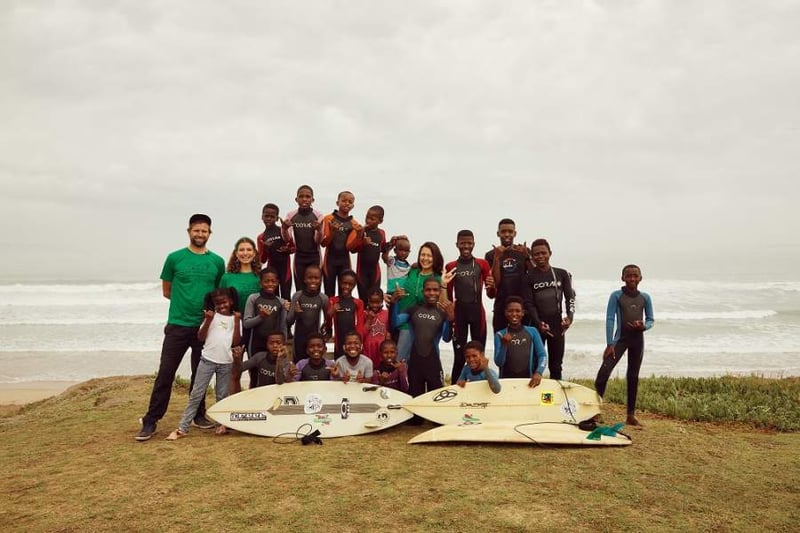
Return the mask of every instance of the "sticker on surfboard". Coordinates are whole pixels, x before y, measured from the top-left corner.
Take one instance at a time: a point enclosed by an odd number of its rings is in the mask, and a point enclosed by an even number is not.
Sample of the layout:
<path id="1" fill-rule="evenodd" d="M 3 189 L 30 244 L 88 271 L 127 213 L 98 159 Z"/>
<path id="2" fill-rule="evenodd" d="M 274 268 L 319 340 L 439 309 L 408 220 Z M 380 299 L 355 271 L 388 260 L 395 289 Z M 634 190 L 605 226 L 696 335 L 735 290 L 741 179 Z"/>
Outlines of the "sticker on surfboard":
<path id="1" fill-rule="evenodd" d="M 477 425 L 482 423 L 479 418 L 470 414 L 465 413 L 462 418 L 461 422 L 458 426 Z"/>
<path id="2" fill-rule="evenodd" d="M 569 398 L 561 405 L 560 410 L 561 413 L 565 418 L 574 419 L 576 418 L 576 413 L 578 413 L 578 404 L 575 399 Z"/>
<path id="3" fill-rule="evenodd" d="M 322 410 L 323 402 L 321 395 L 315 393 L 311 393 L 306 396 L 304 403 L 304 414 L 313 414 L 318 413 Z"/>
<path id="4" fill-rule="evenodd" d="M 440 402 L 447 402 L 458 396 L 458 391 L 450 388 L 445 388 L 438 392 L 433 398 L 433 402 L 439 403 Z"/>
<path id="5" fill-rule="evenodd" d="M 554 392 L 550 391 L 541 391 L 540 401 L 541 405 L 553 405 L 555 396 Z"/>
<path id="6" fill-rule="evenodd" d="M 241 422 L 262 421 L 266 421 L 267 417 L 266 413 L 258 411 L 260 412 L 230 412 L 230 422 Z"/>

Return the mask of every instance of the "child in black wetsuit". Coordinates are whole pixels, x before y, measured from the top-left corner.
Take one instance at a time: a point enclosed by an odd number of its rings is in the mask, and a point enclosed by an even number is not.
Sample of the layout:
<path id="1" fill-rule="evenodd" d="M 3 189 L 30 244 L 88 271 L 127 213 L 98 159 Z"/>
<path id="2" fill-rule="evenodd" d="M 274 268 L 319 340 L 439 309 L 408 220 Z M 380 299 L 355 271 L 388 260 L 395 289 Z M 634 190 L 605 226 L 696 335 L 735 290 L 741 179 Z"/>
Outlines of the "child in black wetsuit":
<path id="1" fill-rule="evenodd" d="M 626 351 L 628 352 L 628 363 L 626 375 L 627 387 L 627 417 L 626 424 L 633 426 L 642 426 L 635 416 L 635 410 L 638 387 L 639 372 L 643 358 L 644 340 L 644 332 L 652 327 L 654 322 L 652 301 L 649 295 L 638 290 L 638 286 L 642 278 L 640 267 L 631 264 L 623 267 L 621 280 L 626 284 L 620 289 L 612 292 L 609 299 L 606 316 L 606 332 L 607 346 L 603 354 L 603 361 L 595 381 L 595 388 L 600 396 L 604 395 L 607 382 L 614 368 Z"/>

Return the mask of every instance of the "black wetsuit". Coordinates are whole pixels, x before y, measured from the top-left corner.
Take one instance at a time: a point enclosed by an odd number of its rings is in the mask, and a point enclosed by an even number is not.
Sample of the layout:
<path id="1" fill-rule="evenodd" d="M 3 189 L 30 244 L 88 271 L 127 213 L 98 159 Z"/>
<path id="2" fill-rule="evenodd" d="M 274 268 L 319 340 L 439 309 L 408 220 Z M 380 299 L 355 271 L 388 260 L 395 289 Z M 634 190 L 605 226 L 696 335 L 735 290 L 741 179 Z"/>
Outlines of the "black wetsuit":
<path id="1" fill-rule="evenodd" d="M 506 299 L 510 296 L 518 296 L 524 299 L 525 291 L 525 274 L 527 267 L 527 256 L 519 251 L 508 249 L 503 255 L 500 266 L 502 275 L 501 280 L 495 280 L 496 287 L 494 292 L 493 319 L 493 331 L 497 332 L 509 326 L 505 317 L 505 307 Z M 495 250 L 491 250 L 484 255 L 491 268 L 494 260 Z"/>
<path id="2" fill-rule="evenodd" d="M 311 265 L 320 266 L 320 256 L 319 245 L 316 239 L 317 231 L 316 224 L 319 219 L 319 213 L 311 208 L 299 209 L 292 212 L 289 219 L 292 224 L 292 234 L 296 249 L 294 265 L 295 288 L 299 291 L 305 290 L 304 277 L 306 268 Z"/>
<path id="3" fill-rule="evenodd" d="M 363 242 L 358 250 L 357 261 L 357 280 L 358 296 L 366 305 L 367 303 L 369 290 L 375 287 L 380 287 L 381 281 L 381 270 L 379 263 L 382 253 L 386 245 L 386 240 L 384 231 L 378 227 L 371 230 L 365 230 L 364 237 L 368 237 L 372 243 Z"/>
<path id="4" fill-rule="evenodd" d="M 353 228 L 352 223 L 353 218 L 351 214 L 346 217 L 341 217 L 336 210 L 325 219 L 338 222 L 338 229 L 331 224 L 328 229 L 330 236 L 323 235 L 324 240 L 330 239 L 325 243 L 326 247 L 322 268 L 323 272 L 324 293 L 330 297 L 336 295 L 337 285 L 337 280 L 341 272 L 351 269 L 350 253 L 347 249 L 346 244 L 349 235 Z"/>
<path id="5" fill-rule="evenodd" d="M 451 383 L 456 383 L 465 364 L 464 347 L 469 337 L 485 346 L 487 336 L 486 319 L 482 299 L 484 281 L 486 277 L 490 275 L 490 265 L 484 260 L 472 258 L 467 259 L 461 258 L 445 265 L 445 271 L 450 271 L 455 268 L 453 279 L 448 287 L 448 293 L 453 297 L 455 316 L 453 336 L 454 359 L 451 374 Z"/>
<path id="6" fill-rule="evenodd" d="M 292 277 L 290 265 L 290 252 L 286 251 L 279 251 L 280 248 L 289 246 L 286 240 L 284 240 L 280 227 L 273 224 L 265 229 L 263 233 L 259 235 L 259 258 L 265 268 L 270 267 L 274 269 L 278 272 L 279 284 L 279 296 L 287 300 L 291 299 L 291 293 Z"/>
<path id="7" fill-rule="evenodd" d="M 561 325 L 564 307 L 566 307 L 566 314 L 570 321 L 574 318 L 575 302 L 575 295 L 572 287 L 571 276 L 566 270 L 552 267 L 545 272 L 535 267 L 527 272 L 527 282 L 530 292 L 530 296 L 526 295 L 525 307 L 528 314 L 528 324 L 540 331 L 541 337 L 547 348 L 550 379 L 562 380 L 562 368 L 565 345 L 564 331 Z M 550 336 L 540 330 L 540 322 L 545 322 L 549 327 Z"/>
<path id="8" fill-rule="evenodd" d="M 409 393 L 414 397 L 443 386 L 443 379 L 439 348 L 439 343 L 442 339 L 446 342 L 450 340 L 450 328 L 445 313 L 435 305 L 416 305 L 401 313 L 395 312 L 395 320 L 398 325 L 409 323 L 412 337 L 412 346 L 408 364 Z"/>

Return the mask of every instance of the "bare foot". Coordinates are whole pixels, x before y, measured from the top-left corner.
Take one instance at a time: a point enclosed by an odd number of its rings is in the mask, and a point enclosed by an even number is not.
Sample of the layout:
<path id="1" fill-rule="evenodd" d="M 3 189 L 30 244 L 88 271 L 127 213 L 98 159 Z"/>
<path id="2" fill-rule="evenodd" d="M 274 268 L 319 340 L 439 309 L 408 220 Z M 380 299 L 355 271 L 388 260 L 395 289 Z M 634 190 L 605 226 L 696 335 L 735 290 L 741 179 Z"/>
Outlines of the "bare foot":
<path id="1" fill-rule="evenodd" d="M 187 435 L 188 434 L 180 429 L 177 429 L 173 431 L 164 439 L 167 440 L 172 441 L 177 440 Z"/>
<path id="2" fill-rule="evenodd" d="M 215 433 L 217 435 L 224 435 L 228 433 L 228 431 L 226 427 L 221 425 L 216 428 Z"/>
<path id="3" fill-rule="evenodd" d="M 635 426 L 639 428 L 643 428 L 644 427 L 638 420 L 634 415 L 628 415 L 626 421 L 626 425 L 633 426 Z"/>

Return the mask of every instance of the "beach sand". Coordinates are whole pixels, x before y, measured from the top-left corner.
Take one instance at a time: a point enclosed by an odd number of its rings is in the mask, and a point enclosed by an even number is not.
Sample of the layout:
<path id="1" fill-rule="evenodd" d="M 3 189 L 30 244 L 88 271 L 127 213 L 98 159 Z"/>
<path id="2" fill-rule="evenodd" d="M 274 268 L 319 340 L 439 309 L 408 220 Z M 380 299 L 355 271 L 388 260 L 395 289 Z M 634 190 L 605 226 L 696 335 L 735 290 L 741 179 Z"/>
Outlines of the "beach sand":
<path id="1" fill-rule="evenodd" d="M 33 382 L 0 383 L 0 405 L 22 405 L 54 396 L 59 394 L 77 383 L 73 381 L 31 381 Z"/>

